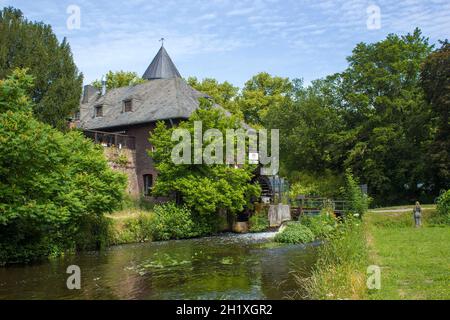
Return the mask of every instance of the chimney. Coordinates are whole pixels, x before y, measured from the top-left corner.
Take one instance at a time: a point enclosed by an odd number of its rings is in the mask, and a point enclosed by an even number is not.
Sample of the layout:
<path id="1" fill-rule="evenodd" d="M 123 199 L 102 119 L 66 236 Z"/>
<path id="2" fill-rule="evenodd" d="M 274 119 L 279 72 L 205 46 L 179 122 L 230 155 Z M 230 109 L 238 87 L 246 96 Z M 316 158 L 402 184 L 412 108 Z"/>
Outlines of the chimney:
<path id="1" fill-rule="evenodd" d="M 83 104 L 88 103 L 92 98 L 98 95 L 98 89 L 91 85 L 85 85 L 83 91 L 82 105 Z"/>
<path id="2" fill-rule="evenodd" d="M 101 93 L 102 96 L 106 94 L 106 78 L 104 75 L 101 80 L 102 84 L 102 88 Z"/>

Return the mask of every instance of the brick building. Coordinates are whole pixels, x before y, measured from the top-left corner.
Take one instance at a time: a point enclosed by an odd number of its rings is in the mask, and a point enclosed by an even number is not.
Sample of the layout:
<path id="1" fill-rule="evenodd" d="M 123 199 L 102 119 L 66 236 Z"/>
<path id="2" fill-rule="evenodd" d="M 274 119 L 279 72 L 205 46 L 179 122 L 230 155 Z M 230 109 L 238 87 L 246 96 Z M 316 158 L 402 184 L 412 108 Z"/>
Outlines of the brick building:
<path id="1" fill-rule="evenodd" d="M 78 125 L 85 133 L 85 135 L 106 146 L 112 146 L 134 150 L 132 162 L 136 176 L 135 179 L 137 187 L 131 187 L 130 193 L 134 195 L 148 195 L 157 176 L 152 160 L 146 152 L 153 147 L 148 140 L 149 134 L 154 128 L 157 121 L 166 121 L 168 125 L 173 125 L 189 117 L 193 111 L 199 107 L 199 98 L 208 96 L 190 87 L 180 74 L 163 45 L 143 75 L 143 79 L 148 80 L 140 84 L 118 88 L 106 91 L 105 86 L 101 91 L 90 85 L 85 86 L 80 106 Z"/>

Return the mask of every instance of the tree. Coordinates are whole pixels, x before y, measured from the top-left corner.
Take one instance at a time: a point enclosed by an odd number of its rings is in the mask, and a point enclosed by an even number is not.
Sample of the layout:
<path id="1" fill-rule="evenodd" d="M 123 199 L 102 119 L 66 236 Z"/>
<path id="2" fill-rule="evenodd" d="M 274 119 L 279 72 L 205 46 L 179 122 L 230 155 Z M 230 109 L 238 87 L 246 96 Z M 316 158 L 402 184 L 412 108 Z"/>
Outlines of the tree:
<path id="1" fill-rule="evenodd" d="M 430 133 L 430 109 L 424 101 L 423 92 L 420 86 L 420 66 L 432 49 L 427 38 L 423 37 L 419 29 L 404 36 L 388 35 L 386 39 L 372 44 L 359 43 L 349 58 L 349 66 L 334 82 L 340 87 L 333 92 L 338 92 L 338 108 L 345 111 L 348 131 L 354 127 L 356 135 L 351 147 L 348 151 L 344 166 L 351 168 L 354 174 L 360 178 L 362 182 L 368 183 L 371 191 L 380 200 L 387 202 L 416 199 L 422 193 L 428 192 L 427 179 L 424 169 L 425 157 L 424 149 Z"/>
<path id="2" fill-rule="evenodd" d="M 450 126 L 449 121 L 450 99 L 450 45 L 447 40 L 440 43 L 441 47 L 429 55 L 422 66 L 421 75 L 421 84 L 425 94 L 425 99 L 431 106 L 433 121 L 435 127 L 435 131 L 427 153 L 428 159 L 428 174 L 431 178 L 431 183 L 437 190 L 450 188 Z"/>
<path id="3" fill-rule="evenodd" d="M 193 138 L 194 134 L 194 121 L 202 121 L 202 134 L 210 128 L 217 129 L 225 136 L 226 129 L 237 129 L 241 127 L 241 121 L 235 116 L 226 116 L 222 109 L 213 107 L 209 101 L 203 99 L 199 109 L 195 111 L 187 121 L 181 123 L 176 127 L 168 127 L 160 121 L 149 139 L 156 150 L 150 153 L 158 172 L 158 177 L 152 193 L 159 196 L 166 196 L 176 192 L 181 196 L 184 203 L 201 218 L 211 218 L 222 209 L 232 214 L 238 213 L 251 203 L 251 198 L 257 196 L 260 191 L 259 186 L 251 182 L 256 166 L 247 164 L 239 168 L 224 164 L 184 164 L 174 165 L 171 157 L 172 151 L 179 142 L 172 140 L 172 134 L 175 129 L 187 129 Z M 202 152 L 214 141 L 204 141 Z M 190 142 L 191 149 L 194 141 Z"/>
<path id="4" fill-rule="evenodd" d="M 246 123 L 259 125 L 263 124 L 268 109 L 282 104 L 291 97 L 293 86 L 288 78 L 274 77 L 267 73 L 263 72 L 256 75 L 246 82 L 238 101 L 240 108 L 243 113 Z"/>
<path id="5" fill-rule="evenodd" d="M 218 104 L 232 113 L 238 116 L 242 117 L 242 114 L 236 101 L 239 92 L 239 88 L 234 86 L 227 81 L 220 83 L 215 79 L 210 78 L 206 78 L 200 81 L 195 77 L 189 77 L 187 81 L 190 86 L 199 91 L 208 95 L 212 98 L 214 102 Z"/>
<path id="6" fill-rule="evenodd" d="M 323 81 L 315 81 L 307 88 L 298 86 L 294 93 L 295 99 L 285 99 L 282 103 L 273 105 L 268 108 L 264 122 L 268 128 L 280 129 L 280 155 L 284 172 L 290 172 L 299 171 L 321 173 L 329 169 L 337 171 L 341 170 L 342 156 L 342 131 L 346 129 L 345 123 L 340 116 L 339 111 L 330 106 L 321 92 L 324 85 Z"/>
<path id="7" fill-rule="evenodd" d="M 70 47 L 65 38 L 60 44 L 51 27 L 40 22 L 30 22 L 25 18 L 20 10 L 9 7 L 0 11 L 0 79 L 5 78 L 16 68 L 28 68 L 29 72 L 34 78 L 34 86 L 29 93 L 34 103 L 33 110 L 36 118 L 53 126 L 60 129 L 65 129 L 68 117 L 79 107 L 82 85 L 82 76 L 74 63 Z"/>
<path id="8" fill-rule="evenodd" d="M 420 78 L 421 65 L 432 50 L 426 38 L 422 36 L 419 29 L 410 34 L 402 36 L 390 34 L 384 40 L 371 44 L 359 43 L 348 58 L 349 66 L 345 71 L 314 81 L 305 89 L 299 80 L 291 81 L 292 89 L 280 95 L 264 109 L 265 116 L 259 117 L 267 127 L 280 129 L 281 165 L 283 171 L 293 177 L 315 176 L 320 179 L 334 175 L 338 181 L 348 167 L 360 181 L 369 185 L 370 192 L 379 203 L 390 203 L 417 199 L 427 194 L 437 194 L 436 182 L 430 181 L 427 166 L 431 159 L 429 145 L 436 127 L 434 117 L 443 124 L 448 106 L 442 103 L 446 99 L 444 94 L 448 73 L 441 51 L 438 71 L 440 76 L 435 77 L 431 71 L 427 77 L 428 88 L 437 88 L 431 95 L 440 98 L 439 102 L 435 101 L 435 113 L 425 100 Z M 447 170 L 443 163 L 448 164 L 448 138 L 444 133 L 434 155 L 440 158 L 439 167 Z M 251 106 L 261 106 L 263 89 L 254 101 L 249 100 Z M 450 181 L 442 176 L 432 181 Z"/>
<path id="9" fill-rule="evenodd" d="M 25 95 L 31 88 L 32 78 L 22 70 L 15 70 L 9 78 L 0 81 L 0 180 L 0 263 L 11 262 L 23 262 L 75 249 L 79 246 L 78 238 L 83 226 L 93 225 L 95 230 L 100 227 L 104 213 L 112 211 L 120 205 L 124 192 L 126 182 L 125 177 L 109 168 L 101 147 L 84 138 L 81 132 L 75 131 L 63 133 L 33 118 L 31 98 Z M 90 235 L 93 241 L 100 241 L 98 231 Z"/>
<path id="10" fill-rule="evenodd" d="M 122 71 L 118 71 L 114 72 L 110 71 L 105 75 L 106 81 L 106 86 L 108 90 L 142 83 L 146 81 L 138 76 L 136 72 Z M 101 80 L 96 80 L 91 84 L 100 90 L 102 88 L 102 84 Z"/>

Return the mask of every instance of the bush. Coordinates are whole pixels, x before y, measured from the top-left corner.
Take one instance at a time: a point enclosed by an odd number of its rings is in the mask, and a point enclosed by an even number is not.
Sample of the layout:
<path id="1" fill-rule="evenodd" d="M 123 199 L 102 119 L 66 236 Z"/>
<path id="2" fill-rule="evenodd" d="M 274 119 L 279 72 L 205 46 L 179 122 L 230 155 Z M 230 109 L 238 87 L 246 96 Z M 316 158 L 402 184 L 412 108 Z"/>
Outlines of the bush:
<path id="1" fill-rule="evenodd" d="M 130 243 L 145 242 L 153 240 L 153 234 L 154 214 L 150 212 L 141 212 L 138 216 L 134 217 L 130 217 L 125 219 L 121 221 L 111 219 L 113 222 L 113 234 L 110 239 L 109 244 L 119 244 Z"/>
<path id="2" fill-rule="evenodd" d="M 315 239 L 314 235 L 311 230 L 307 227 L 297 222 L 293 222 L 286 224 L 286 226 L 281 232 L 277 233 L 274 240 L 277 242 L 296 244 L 301 243 L 306 243 L 311 242 Z"/>
<path id="3" fill-rule="evenodd" d="M 437 201 L 437 209 L 439 214 L 443 216 L 450 216 L 450 190 L 446 190 L 448 191 L 442 193 L 439 197 Z"/>
<path id="4" fill-rule="evenodd" d="M 296 171 L 290 172 L 286 172 L 290 180 L 294 182 L 290 188 L 289 195 L 291 200 L 295 201 L 297 196 L 301 195 L 310 196 L 319 196 L 331 198 L 339 198 L 342 196 L 341 192 L 341 188 L 344 184 L 343 177 L 342 175 L 337 175 L 334 173 L 326 170 L 321 174 L 313 174 L 305 172 L 300 172 Z"/>
<path id="5" fill-rule="evenodd" d="M 358 180 L 354 178 L 350 170 L 346 170 L 345 180 L 345 186 L 342 190 L 344 194 L 345 200 L 348 201 L 349 206 L 348 210 L 357 215 L 361 218 L 366 211 L 367 211 L 371 200 L 367 195 L 362 192 L 358 184 Z"/>
<path id="6" fill-rule="evenodd" d="M 311 230 L 315 237 L 315 239 L 321 239 L 325 238 L 335 229 L 337 222 L 333 215 L 324 210 L 319 215 L 315 216 L 305 216 L 301 218 L 300 222 Z"/>
<path id="7" fill-rule="evenodd" d="M 164 204 L 155 206 L 154 209 L 155 217 L 152 226 L 152 232 L 155 240 L 161 240 L 178 239 L 194 237 L 198 235 L 195 231 L 195 225 L 190 210 L 185 207 L 178 207 L 174 202 Z"/>
<path id="8" fill-rule="evenodd" d="M 250 232 L 262 232 L 268 229 L 269 225 L 269 221 L 266 213 L 262 212 L 264 213 L 257 213 L 251 216 L 249 220 L 250 230 Z"/>
<path id="9" fill-rule="evenodd" d="M 104 156 L 102 148 L 88 140 L 78 131 L 63 133 L 34 119 L 29 111 L 31 102 L 25 94 L 30 79 L 22 72 L 15 72 L 8 80 L 0 80 L 0 105 L 3 111 L 0 116 L 0 263 L 24 262 L 51 255 L 56 255 L 68 250 L 72 251 L 79 247 L 87 247 L 86 239 L 93 239 L 95 246 L 100 245 L 103 236 L 99 234 L 104 231 L 102 217 L 103 213 L 115 210 L 122 200 L 126 183 L 126 177 L 110 169 Z M 85 229 L 94 231 L 92 237 L 80 237 L 76 236 Z M 92 224 L 99 223 L 95 228 Z"/>

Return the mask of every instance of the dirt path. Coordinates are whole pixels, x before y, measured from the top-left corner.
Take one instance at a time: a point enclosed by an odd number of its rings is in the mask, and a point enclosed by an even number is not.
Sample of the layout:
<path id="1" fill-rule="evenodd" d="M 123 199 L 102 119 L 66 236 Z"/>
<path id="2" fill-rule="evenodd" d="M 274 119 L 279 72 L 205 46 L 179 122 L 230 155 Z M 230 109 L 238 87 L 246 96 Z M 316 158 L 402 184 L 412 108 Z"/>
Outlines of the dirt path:
<path id="1" fill-rule="evenodd" d="M 412 211 L 412 208 L 403 208 L 401 209 L 377 209 L 369 210 L 369 212 L 374 213 L 388 213 L 405 212 Z"/>

